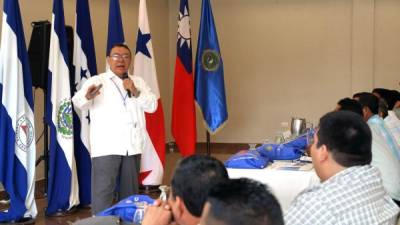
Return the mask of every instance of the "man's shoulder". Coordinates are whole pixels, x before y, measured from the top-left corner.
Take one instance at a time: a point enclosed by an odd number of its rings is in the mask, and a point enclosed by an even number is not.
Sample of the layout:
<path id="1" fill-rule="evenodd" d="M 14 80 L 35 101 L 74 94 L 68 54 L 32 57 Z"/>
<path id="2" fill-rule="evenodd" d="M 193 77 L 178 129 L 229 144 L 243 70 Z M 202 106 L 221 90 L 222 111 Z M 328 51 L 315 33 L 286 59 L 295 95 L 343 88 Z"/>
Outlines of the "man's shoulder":
<path id="1" fill-rule="evenodd" d="M 324 195 L 324 187 L 320 185 L 319 185 L 303 190 L 301 193 L 300 192 L 292 203 L 293 206 L 298 207 L 307 207 L 311 206 L 312 207 L 316 205 L 317 205 L 318 202 L 322 202 L 321 203 L 324 201 L 320 198 Z"/>
<path id="2" fill-rule="evenodd" d="M 291 204 L 289 209 L 285 215 L 285 220 L 286 224 L 290 224 L 294 225 L 301 224 L 332 224 L 331 221 L 335 217 L 333 217 L 328 205 L 321 197 L 323 194 L 324 188 L 320 186 L 318 186 L 305 190 L 299 194 Z"/>

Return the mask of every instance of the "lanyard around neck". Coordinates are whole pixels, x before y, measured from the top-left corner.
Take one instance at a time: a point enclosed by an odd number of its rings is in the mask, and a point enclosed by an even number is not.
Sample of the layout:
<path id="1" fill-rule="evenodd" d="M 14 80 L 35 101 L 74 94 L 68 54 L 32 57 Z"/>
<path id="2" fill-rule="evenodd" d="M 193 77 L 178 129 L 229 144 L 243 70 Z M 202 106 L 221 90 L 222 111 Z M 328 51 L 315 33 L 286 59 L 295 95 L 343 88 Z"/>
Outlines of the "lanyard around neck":
<path id="1" fill-rule="evenodd" d="M 125 107 L 126 105 L 126 101 L 128 94 L 127 92 L 125 95 L 125 97 L 122 92 L 118 86 L 112 78 L 109 79 L 114 83 L 114 84 L 119 93 L 121 98 L 124 105 Z"/>

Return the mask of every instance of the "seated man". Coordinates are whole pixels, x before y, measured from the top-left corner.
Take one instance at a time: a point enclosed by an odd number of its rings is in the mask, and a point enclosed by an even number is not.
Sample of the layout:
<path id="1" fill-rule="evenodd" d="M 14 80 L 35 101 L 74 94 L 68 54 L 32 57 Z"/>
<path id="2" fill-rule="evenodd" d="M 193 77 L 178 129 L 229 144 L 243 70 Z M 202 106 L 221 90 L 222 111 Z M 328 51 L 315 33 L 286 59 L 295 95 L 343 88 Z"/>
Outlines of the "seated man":
<path id="1" fill-rule="evenodd" d="M 247 224 L 256 225 L 284 225 L 281 207 L 276 199 L 268 190 L 266 186 L 256 181 L 245 178 L 237 179 L 227 180 L 218 184 L 211 189 L 204 207 L 200 225 L 243 225 Z"/>
<path id="2" fill-rule="evenodd" d="M 171 193 L 168 200 L 168 203 L 161 204 L 159 201 L 156 206 L 151 206 L 146 209 L 146 213 L 142 225 L 160 225 L 169 224 L 173 222 L 180 225 L 197 225 L 199 222 L 209 189 L 219 182 L 228 179 L 228 175 L 223 163 L 214 158 L 202 155 L 193 155 L 182 160 L 175 170 L 171 183 Z"/>
<path id="3" fill-rule="evenodd" d="M 378 98 L 370 93 L 364 93 L 359 96 L 359 101 L 363 108 L 364 120 L 367 121 L 372 133 L 372 160 L 371 165 L 376 166 L 380 170 L 384 187 L 397 204 L 400 205 L 400 149 L 390 132 L 388 131 L 383 119 L 378 116 Z"/>
<path id="4" fill-rule="evenodd" d="M 370 165 L 372 154 L 371 148 L 372 136 L 370 129 L 360 116 L 348 111 L 336 111 L 324 115 L 320 120 L 319 128 L 314 136 L 314 142 L 311 147 L 311 154 L 314 168 L 322 183 L 317 186 L 307 189 L 297 196 L 291 205 L 285 216 L 285 222 L 289 225 L 323 225 L 344 224 L 349 225 L 354 224 L 385 225 L 395 224 L 400 209 L 395 204 L 382 185 L 381 177 L 378 169 Z"/>
<path id="5" fill-rule="evenodd" d="M 363 116 L 363 113 L 362 108 L 359 102 L 356 100 L 348 98 L 344 98 L 340 100 L 339 101 L 337 104 L 337 108 L 336 106 L 335 111 L 340 111 L 342 110 L 351 111 L 360 115 L 361 116 Z"/>
<path id="6" fill-rule="evenodd" d="M 400 119 L 398 118 L 397 117 L 394 111 L 391 110 L 389 111 L 387 116 L 384 120 L 386 126 L 395 139 L 395 140 L 400 147 Z"/>

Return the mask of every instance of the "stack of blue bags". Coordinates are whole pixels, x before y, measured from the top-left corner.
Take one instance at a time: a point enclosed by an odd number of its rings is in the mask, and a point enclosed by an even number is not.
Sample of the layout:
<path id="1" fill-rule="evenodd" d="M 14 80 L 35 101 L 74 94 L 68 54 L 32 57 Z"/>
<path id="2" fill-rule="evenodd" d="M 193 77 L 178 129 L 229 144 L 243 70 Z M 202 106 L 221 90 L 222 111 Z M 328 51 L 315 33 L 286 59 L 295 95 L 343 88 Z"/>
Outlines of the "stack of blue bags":
<path id="1" fill-rule="evenodd" d="M 232 156 L 224 163 L 227 168 L 234 168 L 257 169 L 261 169 L 267 166 L 269 162 L 271 162 L 274 160 L 295 160 L 300 158 L 304 153 L 306 149 L 307 145 L 307 135 L 302 135 L 286 143 L 278 144 L 274 144 L 270 143 L 261 145 L 254 150 L 247 150 L 241 151 L 237 153 Z"/>

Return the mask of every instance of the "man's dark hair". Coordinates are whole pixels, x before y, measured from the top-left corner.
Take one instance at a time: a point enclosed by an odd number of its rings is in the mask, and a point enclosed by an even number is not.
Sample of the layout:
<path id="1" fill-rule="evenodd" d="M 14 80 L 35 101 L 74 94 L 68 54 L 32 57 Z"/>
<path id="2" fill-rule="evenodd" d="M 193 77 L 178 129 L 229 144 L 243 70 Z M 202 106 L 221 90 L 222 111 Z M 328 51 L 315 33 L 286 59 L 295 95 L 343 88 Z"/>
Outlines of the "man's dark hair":
<path id="1" fill-rule="evenodd" d="M 121 47 L 127 49 L 129 51 L 129 55 L 132 56 L 131 50 L 130 49 L 126 44 L 122 43 L 116 43 L 112 45 L 110 49 L 109 47 L 109 52 L 107 52 L 107 56 L 110 56 L 110 54 L 112 50 L 113 49 L 117 47 Z"/>
<path id="2" fill-rule="evenodd" d="M 345 167 L 370 164 L 372 157 L 371 147 L 372 137 L 370 129 L 366 122 L 364 122 L 362 117 L 350 111 L 337 111 L 326 114 L 319 120 L 319 128 L 317 132 L 318 141 L 317 146 L 318 147 L 325 145 L 337 163 Z"/>
<path id="3" fill-rule="evenodd" d="M 212 224 L 210 220 L 216 220 L 222 222 L 227 225 L 241 225 L 245 224 L 258 225 L 283 225 L 284 223 L 281 208 L 277 200 L 270 192 L 267 188 L 267 186 L 256 181 L 245 178 L 226 180 L 216 185 L 211 189 L 207 199 L 210 205 L 209 213 L 207 219 Z"/>
<path id="4" fill-rule="evenodd" d="M 354 99 L 359 98 L 362 94 L 369 93 L 367 92 L 360 92 L 353 94 L 352 98 Z"/>
<path id="5" fill-rule="evenodd" d="M 378 97 L 377 97 L 371 93 L 370 93 L 364 92 L 366 93 L 362 93 L 359 95 L 359 99 L 358 101 L 361 105 L 362 107 L 366 107 L 374 114 L 378 114 L 379 110 L 379 101 Z"/>
<path id="6" fill-rule="evenodd" d="M 359 102 L 353 99 L 347 98 L 343 98 L 337 103 L 340 107 L 339 110 L 342 110 L 351 111 L 355 113 L 361 115 L 359 116 L 363 116 L 363 114 L 362 107 Z"/>
<path id="7" fill-rule="evenodd" d="M 374 89 L 373 89 L 372 93 L 375 93 L 379 95 L 379 97 L 385 100 L 387 104 L 389 110 L 392 110 L 394 106 L 397 101 L 400 101 L 400 93 L 396 90 L 391 90 L 383 88 L 376 88 Z"/>
<path id="8" fill-rule="evenodd" d="M 175 170 L 171 183 L 172 191 L 172 197 L 179 196 L 183 201 L 186 207 L 191 214 L 195 216 L 200 217 L 210 188 L 222 180 L 229 179 L 226 169 L 222 162 L 212 157 L 201 155 L 192 155 L 182 160 Z"/>

